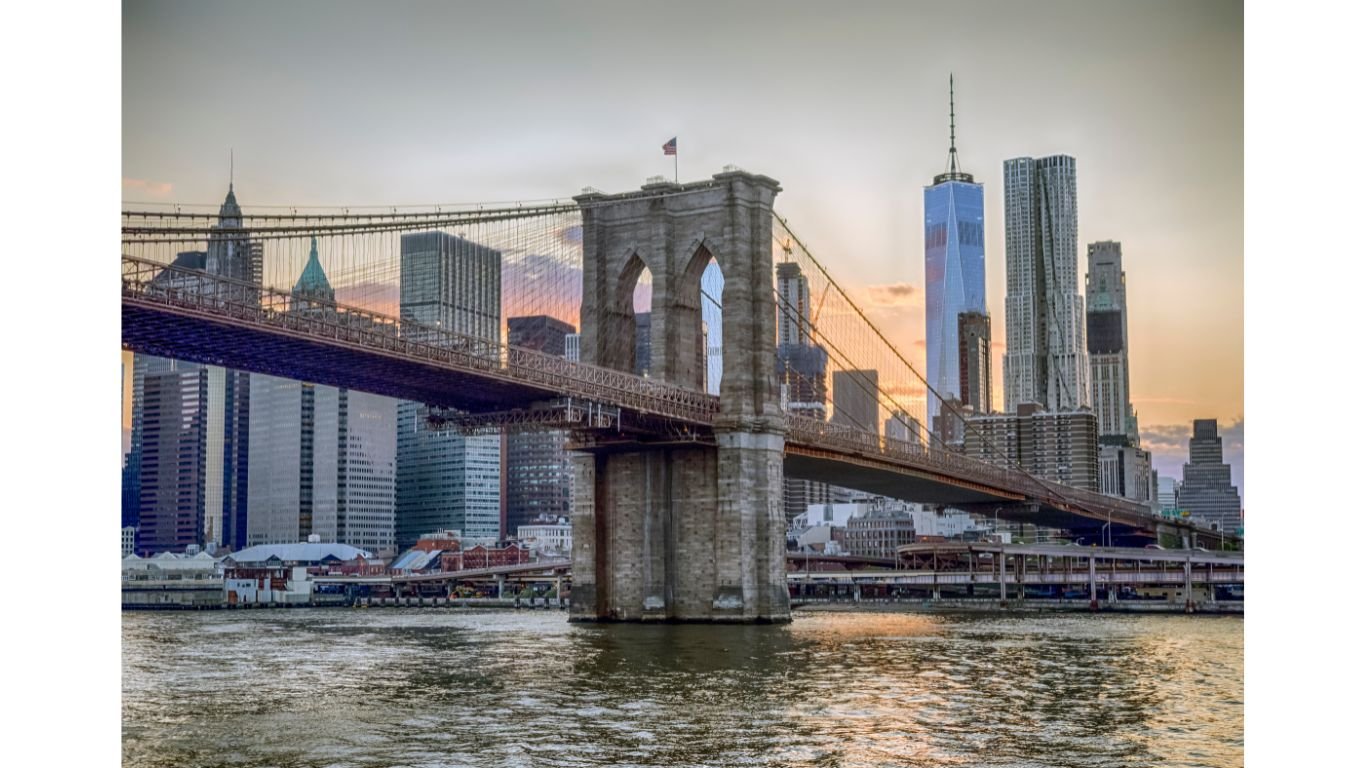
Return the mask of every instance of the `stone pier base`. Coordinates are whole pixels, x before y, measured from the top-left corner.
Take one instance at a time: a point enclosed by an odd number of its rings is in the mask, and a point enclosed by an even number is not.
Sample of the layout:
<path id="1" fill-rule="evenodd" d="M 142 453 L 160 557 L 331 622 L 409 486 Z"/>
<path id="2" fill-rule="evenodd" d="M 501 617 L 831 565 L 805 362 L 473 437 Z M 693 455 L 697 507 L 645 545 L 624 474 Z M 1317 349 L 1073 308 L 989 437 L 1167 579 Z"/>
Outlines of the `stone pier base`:
<path id="1" fill-rule="evenodd" d="M 718 433 L 718 446 L 670 447 L 623 453 L 576 454 L 573 535 L 574 584 L 571 595 L 570 619 L 576 621 L 780 622 L 791 620 L 786 580 L 785 535 L 781 501 L 782 435 L 750 432 Z"/>

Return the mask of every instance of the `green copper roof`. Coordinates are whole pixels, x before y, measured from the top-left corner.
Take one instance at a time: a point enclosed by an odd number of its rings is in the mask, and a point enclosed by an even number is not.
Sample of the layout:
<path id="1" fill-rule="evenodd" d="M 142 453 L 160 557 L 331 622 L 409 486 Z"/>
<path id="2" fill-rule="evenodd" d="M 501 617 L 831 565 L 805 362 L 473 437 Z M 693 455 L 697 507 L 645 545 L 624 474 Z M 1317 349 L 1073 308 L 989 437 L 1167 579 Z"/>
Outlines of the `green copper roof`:
<path id="1" fill-rule="evenodd" d="M 311 239 L 311 246 L 308 261 L 293 289 L 293 293 L 329 300 L 334 300 L 334 291 L 329 282 L 320 263 L 317 250 L 316 237 Z"/>

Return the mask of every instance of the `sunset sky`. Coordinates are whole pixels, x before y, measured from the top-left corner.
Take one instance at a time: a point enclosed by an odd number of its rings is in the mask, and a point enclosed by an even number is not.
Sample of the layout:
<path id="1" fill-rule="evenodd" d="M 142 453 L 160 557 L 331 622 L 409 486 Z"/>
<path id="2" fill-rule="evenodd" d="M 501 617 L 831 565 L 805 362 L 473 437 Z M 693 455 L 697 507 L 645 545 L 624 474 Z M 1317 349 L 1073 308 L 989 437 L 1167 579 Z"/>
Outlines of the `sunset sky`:
<path id="1" fill-rule="evenodd" d="M 674 172 L 659 145 L 677 135 L 682 180 L 704 179 L 730 163 L 780 180 L 777 208 L 845 287 L 864 292 L 877 320 L 915 362 L 924 359 L 922 190 L 945 165 L 948 144 L 947 77 L 956 77 L 959 163 L 985 185 L 988 305 L 994 320 L 996 404 L 1002 407 L 1000 365 L 1005 339 L 1002 162 L 1010 157 L 1070 154 L 1077 161 L 1080 262 L 1090 241 L 1121 240 L 1128 285 L 1131 387 L 1145 442 L 1163 474 L 1179 477 L 1193 418 L 1219 418 L 1235 480 L 1242 487 L 1243 419 L 1243 20 L 1238 2 L 489 3 L 123 2 L 123 200 L 217 204 L 227 188 L 229 147 L 236 153 L 236 192 L 242 205 L 425 204 L 566 197 L 589 185 L 611 192 L 635 189 L 649 176 Z"/>

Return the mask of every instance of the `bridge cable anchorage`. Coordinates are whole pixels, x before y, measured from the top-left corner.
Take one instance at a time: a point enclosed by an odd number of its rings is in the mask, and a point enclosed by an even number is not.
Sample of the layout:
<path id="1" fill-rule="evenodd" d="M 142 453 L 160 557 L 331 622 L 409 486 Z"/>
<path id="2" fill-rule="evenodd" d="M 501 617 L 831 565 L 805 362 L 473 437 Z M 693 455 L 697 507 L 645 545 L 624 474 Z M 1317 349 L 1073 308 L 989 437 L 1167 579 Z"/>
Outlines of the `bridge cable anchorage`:
<path id="1" fill-rule="evenodd" d="M 833 278 L 805 244 L 793 231 L 786 220 L 775 213 L 774 218 L 786 234 L 824 277 L 829 287 L 833 287 L 863 323 L 888 350 L 925 386 L 927 392 L 936 398 L 940 406 L 948 410 L 967 429 L 973 430 L 988 449 L 1002 457 L 1008 467 L 1013 468 L 1038 486 L 1044 499 L 1070 502 L 1067 496 L 1058 497 L 1058 490 L 1026 470 L 1018 463 L 1005 454 L 978 429 L 971 424 L 957 407 L 950 404 L 900 352 Z"/>

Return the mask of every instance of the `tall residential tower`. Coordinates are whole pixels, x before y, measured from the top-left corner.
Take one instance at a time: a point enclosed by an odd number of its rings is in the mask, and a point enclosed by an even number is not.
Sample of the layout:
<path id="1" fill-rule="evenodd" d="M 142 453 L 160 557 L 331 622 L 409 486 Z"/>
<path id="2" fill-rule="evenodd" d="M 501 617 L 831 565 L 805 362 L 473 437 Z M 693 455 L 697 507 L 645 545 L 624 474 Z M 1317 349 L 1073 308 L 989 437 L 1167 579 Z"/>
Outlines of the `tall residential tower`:
<path id="1" fill-rule="evenodd" d="M 1062 154 L 1038 159 L 1023 157 L 1004 162 L 1007 287 L 1006 304 L 1006 351 L 1003 368 L 1006 412 L 1013 413 L 1020 404 L 1039 403 L 1049 411 L 1069 411 L 1089 406 L 1091 394 L 1085 348 L 1084 303 L 1078 292 L 1077 223 L 1075 159 Z"/>

